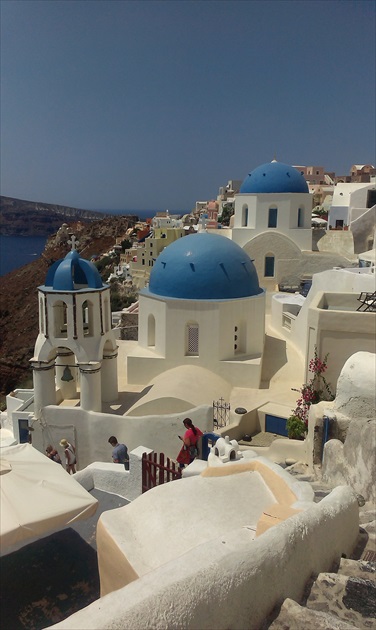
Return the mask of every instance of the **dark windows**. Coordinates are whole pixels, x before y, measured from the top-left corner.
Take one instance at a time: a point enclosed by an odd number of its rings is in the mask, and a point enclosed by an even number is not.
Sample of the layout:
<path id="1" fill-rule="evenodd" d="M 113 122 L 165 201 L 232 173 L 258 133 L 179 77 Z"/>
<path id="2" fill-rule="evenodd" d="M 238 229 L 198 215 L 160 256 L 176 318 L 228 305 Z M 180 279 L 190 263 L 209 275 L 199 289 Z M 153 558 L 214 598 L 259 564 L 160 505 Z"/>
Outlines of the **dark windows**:
<path id="1" fill-rule="evenodd" d="M 248 224 L 248 207 L 247 205 L 243 205 L 242 210 L 242 218 L 241 225 L 242 227 L 246 227 Z"/>
<path id="2" fill-rule="evenodd" d="M 273 255 L 269 254 L 265 256 L 264 275 L 264 277 L 274 277 L 275 261 L 275 259 Z"/>
<path id="3" fill-rule="evenodd" d="M 148 336 L 148 346 L 155 346 L 155 329 L 156 327 L 155 322 L 155 318 L 153 314 L 149 314 L 148 319 L 148 326 L 147 330 Z"/>
<path id="4" fill-rule="evenodd" d="M 190 356 L 197 356 L 199 353 L 199 328 L 198 324 L 191 323 L 193 324 L 187 324 L 186 331 L 186 354 Z"/>
<path id="5" fill-rule="evenodd" d="M 278 211 L 276 207 L 271 207 L 273 208 L 269 208 L 268 224 L 268 228 L 276 228 L 277 226 L 277 217 Z"/>

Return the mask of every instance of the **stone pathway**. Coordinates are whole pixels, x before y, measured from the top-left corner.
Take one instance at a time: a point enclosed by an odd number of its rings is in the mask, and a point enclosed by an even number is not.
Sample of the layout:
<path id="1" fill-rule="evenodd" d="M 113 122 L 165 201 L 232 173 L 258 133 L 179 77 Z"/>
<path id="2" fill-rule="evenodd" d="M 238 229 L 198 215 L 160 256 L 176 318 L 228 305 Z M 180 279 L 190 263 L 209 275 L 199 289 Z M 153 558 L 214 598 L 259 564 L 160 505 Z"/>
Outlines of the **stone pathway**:
<path id="1" fill-rule="evenodd" d="M 285 600 L 276 619 L 270 624 L 264 627 L 272 630 L 296 630 L 307 629 L 324 630 L 337 629 L 344 630 L 352 628 L 363 629 L 376 627 L 376 563 L 359 560 L 342 559 L 337 573 L 321 573 L 314 582 L 306 602 L 299 604 L 290 599 Z"/>
<path id="2" fill-rule="evenodd" d="M 359 508 L 359 539 L 351 559 L 342 558 L 338 567 L 334 567 L 332 572 L 320 573 L 312 583 L 308 585 L 305 599 L 298 603 L 290 599 L 284 601 L 279 611 L 275 611 L 262 627 L 262 630 L 326 630 L 376 629 L 376 506 L 370 503 L 366 503 Z M 315 501 L 319 502 L 325 496 L 330 493 L 331 488 L 306 473 L 303 465 L 296 465 L 286 469 L 296 478 L 310 482 L 315 494 Z"/>
<path id="3" fill-rule="evenodd" d="M 246 446 L 247 448 L 258 447 L 269 447 L 275 439 L 289 439 L 284 436 L 262 431 L 252 436 L 251 441 L 242 440 L 238 441 L 240 446 Z"/>

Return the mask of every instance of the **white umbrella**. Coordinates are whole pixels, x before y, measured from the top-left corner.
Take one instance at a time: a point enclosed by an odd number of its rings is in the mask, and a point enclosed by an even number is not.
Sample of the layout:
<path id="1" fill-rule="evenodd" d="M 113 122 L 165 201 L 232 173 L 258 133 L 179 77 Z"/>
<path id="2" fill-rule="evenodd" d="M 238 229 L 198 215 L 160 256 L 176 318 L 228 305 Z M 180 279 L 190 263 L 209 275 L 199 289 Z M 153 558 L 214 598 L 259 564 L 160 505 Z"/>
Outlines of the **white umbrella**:
<path id="1" fill-rule="evenodd" d="M 10 430 L 2 428 L 0 428 L 0 448 L 5 447 L 9 447 L 9 446 L 17 444 L 17 440 L 15 439 L 13 434 Z"/>
<path id="2" fill-rule="evenodd" d="M 71 476 L 67 473 L 61 465 L 52 461 L 29 444 L 19 444 L 1 449 L 0 484 L 1 495 L 0 508 L 0 537 L 1 555 L 9 553 L 35 540 L 62 529 L 77 520 L 87 518 L 93 515 L 97 508 L 98 501 L 93 497 Z"/>
<path id="3" fill-rule="evenodd" d="M 312 218 L 312 225 L 327 225 L 327 220 L 319 218 Z"/>

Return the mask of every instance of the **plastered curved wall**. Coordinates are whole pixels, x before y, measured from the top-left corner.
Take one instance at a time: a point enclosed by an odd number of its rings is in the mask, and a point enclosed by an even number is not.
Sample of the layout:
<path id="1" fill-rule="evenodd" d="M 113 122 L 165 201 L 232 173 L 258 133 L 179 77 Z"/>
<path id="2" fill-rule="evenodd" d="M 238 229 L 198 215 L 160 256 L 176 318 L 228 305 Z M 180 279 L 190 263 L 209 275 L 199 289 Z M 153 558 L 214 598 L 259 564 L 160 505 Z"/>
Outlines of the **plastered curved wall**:
<path id="1" fill-rule="evenodd" d="M 350 555 L 358 535 L 358 507 L 355 495 L 349 488 L 339 487 L 318 504 L 272 528 L 255 540 L 251 540 L 247 528 L 239 528 L 191 551 L 180 558 L 178 562 L 170 562 L 119 590 L 111 593 L 53 627 L 57 629 L 85 629 L 102 630 L 108 628 L 112 630 L 158 628 L 191 628 L 227 630 L 231 628 L 241 629 L 258 628 L 277 603 L 288 597 L 298 600 L 303 595 L 304 587 L 311 574 L 329 570 L 342 554 Z"/>
<path id="2" fill-rule="evenodd" d="M 57 436 L 64 437 L 64 432 L 71 438 L 73 429 L 78 462 L 78 469 L 81 470 L 92 462 L 111 462 L 111 447 L 108 443 L 108 438 L 114 434 L 120 442 L 124 442 L 130 451 L 141 444 L 158 452 L 164 452 L 169 458 L 175 458 L 181 447 L 181 443 L 177 436 L 183 432 L 182 416 L 177 414 L 135 417 L 89 412 L 79 408 L 57 407 L 53 405 L 43 408 L 43 421 L 34 423 L 33 445 L 43 453 L 47 444 L 52 442 L 58 449 L 62 458 L 63 454 Z M 202 406 L 190 409 L 189 416 L 195 425 L 200 427 L 201 431 L 213 431 L 213 417 L 212 406 Z"/>

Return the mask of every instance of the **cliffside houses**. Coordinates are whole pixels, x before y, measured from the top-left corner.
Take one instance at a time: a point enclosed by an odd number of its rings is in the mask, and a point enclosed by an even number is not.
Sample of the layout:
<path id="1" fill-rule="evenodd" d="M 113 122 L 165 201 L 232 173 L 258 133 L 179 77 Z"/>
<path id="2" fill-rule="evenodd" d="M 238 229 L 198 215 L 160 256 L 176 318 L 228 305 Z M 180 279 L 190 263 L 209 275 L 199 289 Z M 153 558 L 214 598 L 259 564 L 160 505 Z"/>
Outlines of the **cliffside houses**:
<path id="1" fill-rule="evenodd" d="M 86 490 L 97 488 L 123 496 L 133 503 L 100 517 L 97 530 L 101 598 L 58 624 L 56 628 L 145 628 L 145 619 L 151 627 L 243 628 L 258 627 L 286 597 L 299 601 L 312 574 L 326 571 L 355 550 L 359 531 L 359 500 L 375 503 L 375 312 L 359 310 L 358 294 L 373 291 L 375 266 L 357 267 L 357 246 L 370 250 L 374 231 L 373 184 L 359 189 L 364 204 L 349 213 L 353 217 L 350 243 L 328 236 L 329 229 L 312 249 L 312 195 L 302 174 L 291 166 L 273 161 L 250 172 L 234 196 L 234 214 L 228 229 L 216 227 L 217 201 L 207 204 L 196 230 L 190 219 L 172 218 L 168 213 L 155 217 L 135 247 L 124 252 L 125 263 L 140 288 L 138 305 L 138 339 L 116 340 L 111 323 L 109 289 L 92 263 L 81 258 L 72 239 L 72 250 L 49 270 L 44 284 L 38 288 L 39 322 L 33 359 L 34 390 L 17 390 L 7 397 L 8 408 L 3 427 L 19 442 L 28 440 L 31 430 L 33 447 L 44 453 L 47 443 L 59 444 L 62 436 L 75 443 L 79 470 L 74 477 Z M 213 401 L 224 399 L 229 405 L 229 424 L 214 428 L 220 439 L 209 448 L 208 459 L 194 460 L 179 479 L 142 493 L 143 453 L 162 453 L 175 460 L 178 450 L 182 419 L 188 417 L 209 436 L 214 430 Z M 296 404 L 296 392 L 306 380 L 313 351 L 323 358 L 329 352 L 328 373 L 336 398 L 311 405 L 305 440 L 283 439 L 287 420 Z M 108 435 L 116 435 L 130 450 L 130 470 L 109 462 Z M 312 286 L 306 297 L 274 291 L 283 280 L 299 278 L 304 273 L 312 275 Z M 306 480 L 313 482 L 320 465 L 329 491 L 319 505 L 313 501 L 313 490 Z M 256 447 L 242 438 L 270 431 L 280 436 L 268 447 Z M 287 466 L 291 473 L 304 472 L 302 482 L 281 469 Z"/>

